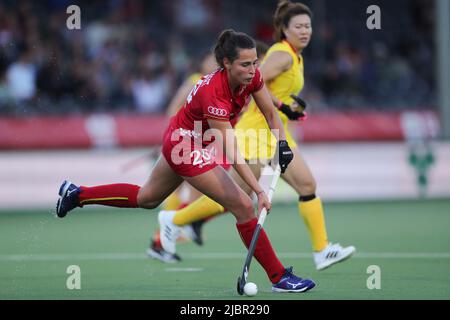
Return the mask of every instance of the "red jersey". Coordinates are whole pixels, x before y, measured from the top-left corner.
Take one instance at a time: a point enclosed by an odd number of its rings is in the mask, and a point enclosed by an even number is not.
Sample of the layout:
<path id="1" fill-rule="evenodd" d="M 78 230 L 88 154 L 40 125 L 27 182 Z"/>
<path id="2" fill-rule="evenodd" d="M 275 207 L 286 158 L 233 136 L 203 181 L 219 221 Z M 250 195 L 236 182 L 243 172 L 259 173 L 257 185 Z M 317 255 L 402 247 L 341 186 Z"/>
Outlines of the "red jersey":
<path id="1" fill-rule="evenodd" d="M 186 103 L 171 120 L 164 138 L 163 149 L 163 153 L 166 159 L 169 163 L 174 171 L 183 176 L 194 176 L 207 171 L 215 167 L 217 163 L 211 159 L 207 159 L 199 165 L 199 161 L 195 161 L 195 156 L 190 155 L 193 160 L 191 163 L 186 163 L 186 151 L 184 155 L 178 151 L 174 152 L 174 147 L 179 146 L 184 138 L 184 146 L 186 149 L 186 137 L 190 138 L 190 142 L 191 154 L 195 152 L 194 139 L 202 139 L 201 144 L 202 148 L 206 148 L 212 141 L 204 141 L 203 136 L 206 130 L 210 129 L 207 119 L 212 119 L 220 121 L 228 121 L 234 126 L 242 109 L 248 102 L 252 93 L 261 89 L 264 84 L 260 71 L 257 69 L 254 77 L 249 85 L 240 85 L 232 94 L 228 81 L 227 73 L 225 69 L 219 69 L 212 73 L 204 76 L 198 82 L 189 95 Z M 183 165 L 173 160 L 175 154 L 184 159 Z M 201 151 L 202 158 L 206 151 Z"/>
<path id="2" fill-rule="evenodd" d="M 210 128 L 207 119 L 212 119 L 222 121 L 230 121 L 234 128 L 234 126 L 242 109 L 245 105 L 252 93 L 261 89 L 263 85 L 263 80 L 258 68 L 250 85 L 241 85 L 236 89 L 233 95 L 228 82 L 227 72 L 223 69 L 219 69 L 212 73 L 202 77 L 197 83 L 189 95 L 186 103 L 175 116 L 170 123 L 173 128 L 181 128 L 189 130 L 194 130 L 194 121 L 202 121 L 202 136 L 206 130 Z"/>

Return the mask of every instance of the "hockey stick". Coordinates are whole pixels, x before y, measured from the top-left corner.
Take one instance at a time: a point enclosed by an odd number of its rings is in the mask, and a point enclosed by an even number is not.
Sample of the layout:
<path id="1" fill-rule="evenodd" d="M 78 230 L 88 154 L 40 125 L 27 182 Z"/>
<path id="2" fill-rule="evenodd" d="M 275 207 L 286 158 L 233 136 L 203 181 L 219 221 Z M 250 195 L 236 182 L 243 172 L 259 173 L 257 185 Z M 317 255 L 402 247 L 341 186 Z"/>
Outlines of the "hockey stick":
<path id="1" fill-rule="evenodd" d="M 154 147 L 148 152 L 144 154 L 132 159 L 121 165 L 119 170 L 121 173 L 125 173 L 139 166 L 144 164 L 148 164 L 150 161 L 158 156 L 160 152 L 160 148 L 158 147 Z"/>
<path id="2" fill-rule="evenodd" d="M 307 106 L 306 102 L 298 96 L 291 94 L 290 97 L 299 105 L 300 109 L 301 110 L 297 112 L 303 113 L 305 110 Z"/>
<path id="3" fill-rule="evenodd" d="M 242 296 L 244 292 L 244 287 L 247 282 L 250 264 L 254 253 L 259 236 L 261 230 L 267 215 L 267 211 L 266 208 L 263 208 L 259 216 L 258 222 L 254 231 L 253 235 L 248 251 L 243 269 L 241 276 L 237 279 L 237 292 Z M 274 191 L 281 172 L 280 166 L 277 164 L 276 168 L 274 172 L 268 193 L 268 198 L 271 202 L 273 195 Z"/>

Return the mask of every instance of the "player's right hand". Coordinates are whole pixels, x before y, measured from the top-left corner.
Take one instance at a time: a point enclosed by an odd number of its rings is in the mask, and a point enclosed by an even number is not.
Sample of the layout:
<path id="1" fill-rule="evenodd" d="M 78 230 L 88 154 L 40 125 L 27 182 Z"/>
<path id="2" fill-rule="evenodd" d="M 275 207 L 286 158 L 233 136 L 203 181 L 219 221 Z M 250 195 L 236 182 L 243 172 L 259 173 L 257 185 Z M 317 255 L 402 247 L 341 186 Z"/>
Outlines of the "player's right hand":
<path id="1" fill-rule="evenodd" d="M 303 99 L 296 95 L 292 94 L 290 96 L 294 101 L 292 106 L 291 104 L 292 109 L 301 113 L 303 113 L 307 106 L 306 102 Z"/>
<path id="2" fill-rule="evenodd" d="M 281 173 L 284 173 L 287 168 L 288 165 L 292 160 L 294 156 L 292 151 L 289 146 L 286 140 L 280 140 L 279 143 L 279 151 L 278 149 L 279 155 L 279 164 L 281 169 Z"/>
<path id="3" fill-rule="evenodd" d="M 301 112 L 295 111 L 292 110 L 290 106 L 283 103 L 278 107 L 279 110 L 287 116 L 289 120 L 293 120 L 296 121 L 303 117 L 305 115 Z"/>

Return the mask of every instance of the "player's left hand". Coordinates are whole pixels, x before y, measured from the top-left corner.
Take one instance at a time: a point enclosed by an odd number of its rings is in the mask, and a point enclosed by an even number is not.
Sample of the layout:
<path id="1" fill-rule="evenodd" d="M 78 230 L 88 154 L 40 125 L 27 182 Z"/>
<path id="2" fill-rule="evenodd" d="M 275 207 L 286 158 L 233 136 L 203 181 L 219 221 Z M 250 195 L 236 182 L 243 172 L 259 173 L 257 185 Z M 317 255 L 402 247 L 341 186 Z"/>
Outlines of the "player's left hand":
<path id="1" fill-rule="evenodd" d="M 257 194 L 258 200 L 258 217 L 264 207 L 265 208 L 266 208 L 268 214 L 270 212 L 271 208 L 271 204 L 265 192 L 263 191 Z"/>

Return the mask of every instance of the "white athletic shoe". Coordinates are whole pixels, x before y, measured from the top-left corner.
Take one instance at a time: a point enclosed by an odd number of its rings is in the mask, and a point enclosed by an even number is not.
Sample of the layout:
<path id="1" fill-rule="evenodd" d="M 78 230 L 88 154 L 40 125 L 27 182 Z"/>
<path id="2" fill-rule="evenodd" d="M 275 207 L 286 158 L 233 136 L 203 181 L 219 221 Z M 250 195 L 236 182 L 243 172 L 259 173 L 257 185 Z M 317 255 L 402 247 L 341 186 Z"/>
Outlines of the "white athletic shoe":
<path id="1" fill-rule="evenodd" d="M 181 231 L 178 239 L 176 240 L 179 242 L 186 242 L 191 241 L 193 240 L 195 235 L 192 226 L 188 224 L 181 227 Z"/>
<path id="2" fill-rule="evenodd" d="M 173 218 L 176 212 L 177 211 L 166 211 L 164 210 L 159 212 L 158 218 L 160 226 L 160 238 L 161 244 L 163 249 L 170 254 L 176 254 L 176 241 L 179 236 L 181 231 L 181 227 L 174 224 L 173 222 Z"/>
<path id="3" fill-rule="evenodd" d="M 314 252 L 314 259 L 316 266 L 316 270 L 322 270 L 329 267 L 334 264 L 345 260 L 351 257 L 351 256 L 356 250 L 354 246 L 343 247 L 338 243 L 335 244 L 329 243 L 326 248 L 319 252 Z"/>

